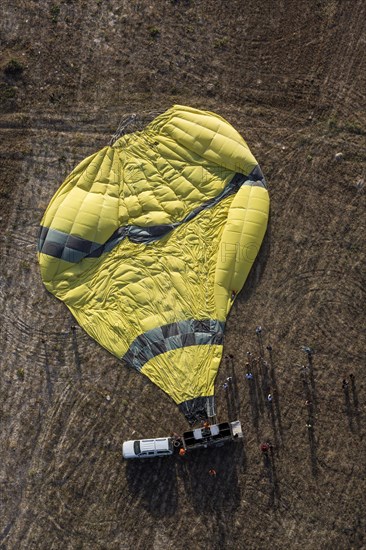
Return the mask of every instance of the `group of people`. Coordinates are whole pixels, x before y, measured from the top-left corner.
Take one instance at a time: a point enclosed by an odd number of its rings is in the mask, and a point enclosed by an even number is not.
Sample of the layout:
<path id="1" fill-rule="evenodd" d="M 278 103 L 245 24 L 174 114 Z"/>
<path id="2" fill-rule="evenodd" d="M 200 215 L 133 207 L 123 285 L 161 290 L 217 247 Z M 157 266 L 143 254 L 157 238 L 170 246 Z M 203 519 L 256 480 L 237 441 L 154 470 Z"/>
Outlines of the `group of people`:
<path id="1" fill-rule="evenodd" d="M 256 361 L 258 362 L 262 359 L 261 357 L 253 358 L 253 354 L 248 351 L 247 356 L 248 361 L 247 361 L 245 366 L 246 368 L 245 379 L 248 381 L 254 381 L 254 375 L 251 369 L 251 364 Z M 224 390 L 228 389 L 233 380 L 232 376 L 228 376 L 222 386 Z M 273 393 L 269 392 L 266 396 L 266 399 L 269 404 L 273 402 Z M 272 347 L 270 345 L 266 347 L 271 353 Z M 268 363 L 265 361 L 263 361 L 264 366 L 268 367 Z M 262 330 L 261 327 L 257 327 L 256 332 L 258 329 Z"/>
<path id="2" fill-rule="evenodd" d="M 262 336 L 262 326 L 257 326 L 255 330 L 260 343 L 261 350 L 260 353 L 260 357 L 254 358 L 252 353 L 248 350 L 247 357 L 245 378 L 250 384 L 255 378 L 252 369 L 253 364 L 261 362 L 264 367 L 268 367 L 268 363 L 263 359 Z M 273 452 L 273 444 L 267 441 L 263 441 L 259 446 L 260 452 L 266 457 Z M 222 386 L 226 392 L 233 382 L 233 376 L 228 376 Z M 313 351 L 309 346 L 303 346 L 303 350 L 308 356 L 309 365 L 311 365 L 311 362 Z M 208 469 L 208 475 L 213 478 L 216 478 L 218 472 L 213 468 Z M 273 402 L 273 392 L 269 391 L 270 392 L 266 395 L 266 399 L 269 405 Z M 349 383 L 345 378 L 342 383 L 343 390 L 347 390 Z M 186 453 L 186 450 L 182 446 L 179 450 L 179 455 L 183 457 Z M 305 400 L 305 406 L 310 407 L 313 403 L 309 400 Z M 271 356 L 273 346 L 269 345 L 266 348 Z M 209 427 L 209 423 L 207 421 L 203 423 L 203 429 L 207 429 Z M 304 371 L 309 369 L 310 366 L 303 366 Z M 352 374 L 348 377 L 353 381 L 354 376 Z M 233 359 L 233 355 L 229 355 L 229 359 Z M 306 424 L 309 429 L 313 426 Z"/>

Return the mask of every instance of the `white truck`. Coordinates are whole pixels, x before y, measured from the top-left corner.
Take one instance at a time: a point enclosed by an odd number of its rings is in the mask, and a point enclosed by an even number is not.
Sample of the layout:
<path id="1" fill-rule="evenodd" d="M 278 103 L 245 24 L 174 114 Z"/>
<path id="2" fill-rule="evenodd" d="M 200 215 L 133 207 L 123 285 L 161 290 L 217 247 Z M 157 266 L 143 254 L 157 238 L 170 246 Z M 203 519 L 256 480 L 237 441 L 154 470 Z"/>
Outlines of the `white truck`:
<path id="1" fill-rule="evenodd" d="M 123 443 L 122 450 L 123 457 L 126 459 L 141 458 L 153 458 L 159 456 L 165 456 L 172 455 L 174 450 L 173 441 L 169 436 L 165 438 L 147 439 L 127 441 Z"/>

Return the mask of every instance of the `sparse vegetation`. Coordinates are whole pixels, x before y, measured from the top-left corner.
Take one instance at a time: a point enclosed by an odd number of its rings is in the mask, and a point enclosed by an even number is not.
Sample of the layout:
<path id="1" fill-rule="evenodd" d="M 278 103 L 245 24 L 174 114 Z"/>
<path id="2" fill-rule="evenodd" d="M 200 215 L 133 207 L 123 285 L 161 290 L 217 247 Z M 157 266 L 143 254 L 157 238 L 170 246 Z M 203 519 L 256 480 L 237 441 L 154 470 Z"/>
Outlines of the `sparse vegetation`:
<path id="1" fill-rule="evenodd" d="M 58 5 L 52 5 L 50 9 L 50 12 L 52 23 L 56 24 L 58 21 L 59 16 L 60 12 L 60 6 Z"/>
<path id="2" fill-rule="evenodd" d="M 0 82 L 0 101 L 2 102 L 6 102 L 15 98 L 16 94 L 14 87 L 4 82 Z"/>
<path id="3" fill-rule="evenodd" d="M 337 119 L 333 116 L 329 118 L 327 122 L 327 126 L 329 130 L 334 131 L 338 130 L 338 124 Z"/>
<path id="4" fill-rule="evenodd" d="M 6 65 L 4 69 L 4 73 L 7 75 L 16 76 L 20 75 L 24 70 L 24 67 L 22 63 L 16 59 L 11 59 Z"/>
<path id="5" fill-rule="evenodd" d="M 357 135 L 366 135 L 366 128 L 359 124 L 361 123 L 348 121 L 344 122 L 343 121 L 339 121 L 334 117 L 330 117 L 327 122 L 327 126 L 330 132 L 335 133 L 345 132 Z"/>
<path id="6" fill-rule="evenodd" d="M 54 104 L 58 104 L 59 103 L 62 101 L 62 94 L 60 93 L 53 92 L 49 95 L 49 99 L 50 103 Z"/>
<path id="7" fill-rule="evenodd" d="M 298 140 L 297 145 L 301 147 L 306 145 L 310 145 L 308 144 L 311 143 L 311 137 L 307 135 L 308 136 L 302 135 L 304 136 L 300 136 L 300 138 Z"/>
<path id="8" fill-rule="evenodd" d="M 30 271 L 31 267 L 30 262 L 26 260 L 22 260 L 20 264 L 21 268 L 25 271 Z"/>
<path id="9" fill-rule="evenodd" d="M 150 35 L 153 38 L 158 38 L 160 35 L 160 30 L 157 28 L 153 26 L 151 28 L 150 26 L 148 30 Z"/>
<path id="10" fill-rule="evenodd" d="M 229 40 L 227 36 L 223 37 L 217 38 L 214 40 L 214 48 L 221 49 L 225 48 L 227 45 L 229 41 Z"/>
<path id="11" fill-rule="evenodd" d="M 361 126 L 359 123 L 349 122 L 344 125 L 345 130 L 349 132 L 350 133 L 357 135 L 366 135 L 366 128 Z"/>
<path id="12" fill-rule="evenodd" d="M 17 375 L 20 380 L 24 380 L 24 374 L 25 376 L 24 369 L 22 368 L 18 368 L 16 372 Z"/>

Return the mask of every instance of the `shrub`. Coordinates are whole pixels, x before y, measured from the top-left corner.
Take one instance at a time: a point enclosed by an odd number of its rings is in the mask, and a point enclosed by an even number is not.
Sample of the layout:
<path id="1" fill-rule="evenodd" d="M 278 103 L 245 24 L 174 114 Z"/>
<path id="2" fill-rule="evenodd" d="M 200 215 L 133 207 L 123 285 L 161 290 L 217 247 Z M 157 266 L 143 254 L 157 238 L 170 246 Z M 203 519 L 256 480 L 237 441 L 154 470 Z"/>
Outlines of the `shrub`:
<path id="1" fill-rule="evenodd" d="M 11 59 L 6 66 L 4 70 L 5 74 L 13 76 L 17 76 L 21 74 L 23 72 L 24 68 L 22 64 L 17 60 L 15 59 Z"/>

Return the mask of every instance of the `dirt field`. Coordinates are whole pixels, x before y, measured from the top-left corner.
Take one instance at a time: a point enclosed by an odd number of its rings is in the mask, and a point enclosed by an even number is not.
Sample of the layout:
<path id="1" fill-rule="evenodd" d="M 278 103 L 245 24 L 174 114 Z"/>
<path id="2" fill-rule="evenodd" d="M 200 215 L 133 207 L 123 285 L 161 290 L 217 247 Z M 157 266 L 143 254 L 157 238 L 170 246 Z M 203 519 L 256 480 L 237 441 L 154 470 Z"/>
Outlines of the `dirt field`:
<path id="1" fill-rule="evenodd" d="M 0 549 L 7 549 L 209 549 L 366 549 L 365 462 L 365 342 L 366 6 L 362 0 L 260 1 L 169 0 L 25 2 L 2 2 L 2 36 L 0 97 L 3 113 L 1 118 L 0 243 L 1 350 L 0 449 Z M 40 219 L 53 193 L 76 163 L 108 142 L 123 116 L 138 112 L 140 123 L 176 103 L 212 110 L 227 118 L 245 136 L 269 183 L 272 221 L 258 260 L 232 311 L 226 331 L 225 354 L 234 356 L 222 362 L 217 381 L 218 417 L 222 420 L 238 415 L 244 427 L 244 442 L 186 457 L 127 464 L 121 459 L 121 441 L 134 437 L 163 436 L 188 426 L 172 401 L 145 378 L 124 367 L 80 330 L 70 331 L 73 320 L 64 306 L 45 291 L 41 283 L 35 249 Z M 272 356 L 264 349 L 275 399 L 268 407 L 263 396 L 263 369 L 253 368 L 256 378 L 252 386 L 243 378 L 247 352 L 260 353 L 255 327 L 263 326 L 263 345 L 273 345 Z M 300 346 L 309 344 L 315 351 L 310 369 L 299 368 L 308 361 Z M 258 445 L 267 439 L 274 443 L 273 454 L 262 456 Z M 233 395 L 224 395 L 222 383 L 229 374 L 234 378 Z M 217 469 L 217 478 L 209 478 L 208 469 Z"/>

